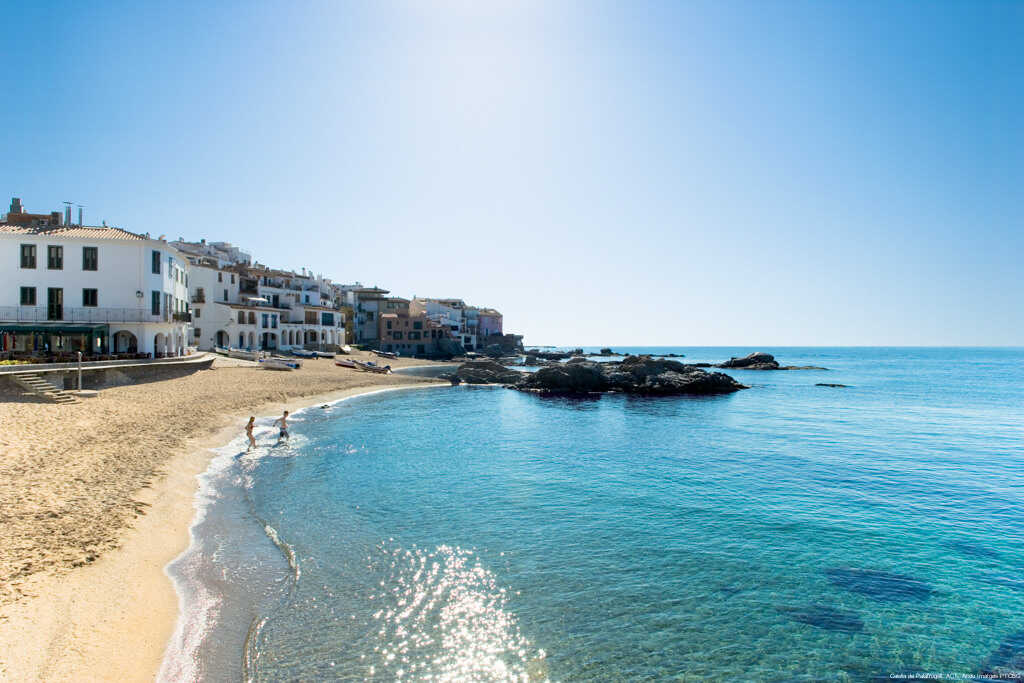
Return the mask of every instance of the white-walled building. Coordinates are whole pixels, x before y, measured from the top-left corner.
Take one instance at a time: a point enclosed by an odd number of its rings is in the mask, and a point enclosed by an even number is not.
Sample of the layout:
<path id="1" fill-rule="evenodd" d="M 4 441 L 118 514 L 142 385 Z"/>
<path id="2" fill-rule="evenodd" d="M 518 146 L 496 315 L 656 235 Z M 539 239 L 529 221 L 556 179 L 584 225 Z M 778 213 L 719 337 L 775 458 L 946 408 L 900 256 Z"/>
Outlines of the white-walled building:
<path id="1" fill-rule="evenodd" d="M 333 290 L 328 279 L 305 272 L 299 273 L 270 269 L 263 266 L 225 265 L 215 257 L 206 256 L 191 258 L 190 292 L 196 346 L 205 350 L 220 346 L 255 350 L 288 350 L 292 348 L 329 349 L 345 344 L 345 316 L 333 300 Z"/>
<path id="2" fill-rule="evenodd" d="M 239 265 L 249 265 L 252 261 L 251 254 L 227 242 L 213 242 L 207 243 L 205 239 L 198 242 L 187 242 L 180 238 L 170 244 L 189 257 L 204 257 L 215 260 L 220 266 Z"/>
<path id="3" fill-rule="evenodd" d="M 164 241 L 112 227 L 61 226 L 0 224 L 0 351 L 67 353 L 81 351 L 85 354 L 141 353 L 159 356 L 184 354 L 191 340 L 188 294 L 188 263 L 183 255 Z"/>
<path id="4" fill-rule="evenodd" d="M 202 350 L 210 350 L 216 347 L 236 346 L 246 348 L 246 344 L 238 345 L 238 330 L 233 329 L 236 321 L 230 305 L 240 303 L 239 292 L 239 274 L 230 268 L 221 266 L 216 258 L 203 257 L 203 258 L 192 257 L 190 261 L 189 278 L 189 290 L 191 306 L 193 331 L 193 343 Z"/>

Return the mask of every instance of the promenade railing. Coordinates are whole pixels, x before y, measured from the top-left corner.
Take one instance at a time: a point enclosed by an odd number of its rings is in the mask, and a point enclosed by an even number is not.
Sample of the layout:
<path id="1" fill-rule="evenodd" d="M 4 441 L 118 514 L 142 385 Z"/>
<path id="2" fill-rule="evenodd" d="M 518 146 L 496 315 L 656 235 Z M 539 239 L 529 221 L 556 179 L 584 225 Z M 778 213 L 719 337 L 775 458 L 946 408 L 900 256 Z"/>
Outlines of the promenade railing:
<path id="1" fill-rule="evenodd" d="M 0 322 L 62 322 L 85 323 L 131 323 L 164 322 L 171 318 L 181 321 L 187 321 L 191 316 L 187 313 L 175 313 L 169 316 L 163 314 L 153 315 L 150 310 L 139 308 L 70 307 L 26 306 L 0 306 Z"/>

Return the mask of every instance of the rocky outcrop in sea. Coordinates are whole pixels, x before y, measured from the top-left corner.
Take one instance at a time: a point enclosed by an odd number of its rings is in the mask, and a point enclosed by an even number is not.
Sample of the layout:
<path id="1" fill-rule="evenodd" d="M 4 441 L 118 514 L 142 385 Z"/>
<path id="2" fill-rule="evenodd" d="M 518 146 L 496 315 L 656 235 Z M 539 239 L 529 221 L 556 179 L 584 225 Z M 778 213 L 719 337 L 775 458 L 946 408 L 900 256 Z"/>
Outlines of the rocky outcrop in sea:
<path id="1" fill-rule="evenodd" d="M 458 367 L 453 375 L 444 376 L 456 384 L 460 383 L 473 384 L 510 384 L 516 382 L 525 374 L 519 371 L 511 370 L 500 363 L 490 359 L 479 359 L 465 362 Z"/>
<path id="2" fill-rule="evenodd" d="M 815 366 L 781 366 L 772 355 L 764 352 L 755 352 L 741 358 L 731 358 L 727 361 L 718 364 L 713 367 L 726 369 L 730 368 L 734 369 L 755 370 L 827 370 L 827 368 Z M 705 367 L 709 364 L 700 364 L 701 367 Z"/>
<path id="3" fill-rule="evenodd" d="M 617 392 L 642 395 L 722 394 L 735 392 L 746 387 L 725 373 L 711 372 L 672 360 L 656 359 L 649 356 L 631 356 L 620 362 L 596 362 L 583 359 L 573 359 L 563 365 L 545 367 L 525 377 L 513 387 L 519 390 L 558 394 L 606 392 Z"/>
<path id="4" fill-rule="evenodd" d="M 491 360 L 477 360 L 464 363 L 457 370 L 453 378 L 469 384 L 502 384 L 518 390 L 547 394 L 576 394 L 613 392 L 655 396 L 676 395 L 703 395 L 732 393 L 746 387 L 725 373 L 711 372 L 675 361 L 653 358 L 649 356 L 631 356 L 620 362 L 596 362 L 574 357 L 568 363 L 546 366 L 533 373 L 524 373 L 509 369 Z"/>
<path id="5" fill-rule="evenodd" d="M 565 360 L 577 356 L 582 356 L 583 352 L 582 348 L 577 348 L 570 351 L 545 351 L 533 349 L 525 351 L 526 355 L 534 357 L 538 359 L 556 361 Z"/>

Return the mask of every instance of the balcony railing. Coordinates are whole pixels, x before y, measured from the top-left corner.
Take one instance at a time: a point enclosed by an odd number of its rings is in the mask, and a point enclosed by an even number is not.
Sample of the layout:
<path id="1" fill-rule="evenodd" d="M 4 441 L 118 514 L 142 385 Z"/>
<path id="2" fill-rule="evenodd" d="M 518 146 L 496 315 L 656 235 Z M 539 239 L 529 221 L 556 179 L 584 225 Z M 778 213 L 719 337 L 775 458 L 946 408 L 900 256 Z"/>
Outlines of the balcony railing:
<path id="1" fill-rule="evenodd" d="M 192 303 L 205 303 L 205 293 L 198 293 L 192 295 L 191 300 Z"/>
<path id="2" fill-rule="evenodd" d="M 190 312 L 174 312 L 172 316 L 172 320 L 179 322 L 190 322 L 192 318 Z"/>
<path id="3" fill-rule="evenodd" d="M 161 322 L 171 319 L 185 321 L 190 319 L 190 313 L 175 313 L 171 315 L 153 315 L 150 310 L 142 308 L 61 307 L 34 306 L 0 307 L 0 322 L 61 322 L 84 323 L 109 323 L 122 322 L 126 323 Z"/>

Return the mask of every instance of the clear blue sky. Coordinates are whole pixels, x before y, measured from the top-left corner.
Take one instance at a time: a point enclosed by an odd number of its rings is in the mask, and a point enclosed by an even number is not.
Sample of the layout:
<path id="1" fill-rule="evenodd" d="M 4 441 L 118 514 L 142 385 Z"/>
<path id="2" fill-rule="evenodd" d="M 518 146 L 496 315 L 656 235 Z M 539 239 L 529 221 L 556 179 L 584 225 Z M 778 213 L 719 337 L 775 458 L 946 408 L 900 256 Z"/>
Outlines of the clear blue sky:
<path id="1" fill-rule="evenodd" d="M 404 296 L 455 296 L 503 310 L 508 327 L 526 334 L 528 344 L 905 344 L 1024 345 L 1024 1 L 766 2 L 326 2 L 1 2 L 3 26 L 0 197 L 21 196 L 30 211 L 58 210 L 65 199 L 85 204 L 87 222 L 107 221 L 140 232 L 232 241 L 272 266 L 313 269 L 339 280 L 383 285 Z"/>

